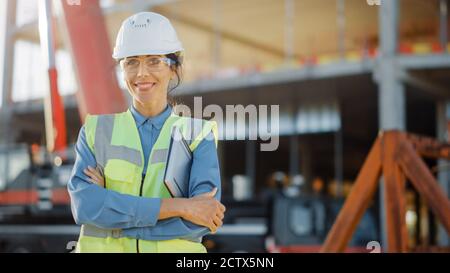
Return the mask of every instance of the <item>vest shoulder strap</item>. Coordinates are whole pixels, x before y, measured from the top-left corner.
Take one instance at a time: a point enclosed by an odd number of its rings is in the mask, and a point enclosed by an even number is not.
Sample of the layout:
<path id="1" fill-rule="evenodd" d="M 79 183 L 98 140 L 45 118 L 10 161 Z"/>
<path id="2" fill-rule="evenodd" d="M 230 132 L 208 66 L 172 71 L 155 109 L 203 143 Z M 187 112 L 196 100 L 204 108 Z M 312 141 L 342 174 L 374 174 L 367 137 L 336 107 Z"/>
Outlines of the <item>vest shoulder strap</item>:
<path id="1" fill-rule="evenodd" d="M 87 140 L 88 145 L 92 152 L 95 156 L 98 164 L 99 162 L 103 168 L 106 160 L 106 155 L 107 149 L 110 145 L 114 126 L 115 118 L 123 116 L 126 112 L 122 113 L 102 115 L 89 115 L 86 117 L 85 128 L 85 132 Z"/>
<path id="2" fill-rule="evenodd" d="M 95 135 L 98 117 L 98 115 L 92 115 L 88 114 L 86 117 L 84 127 L 85 134 L 88 146 L 92 153 L 94 153 L 94 145 Z"/>
<path id="3" fill-rule="evenodd" d="M 175 126 L 179 127 L 189 146 L 191 151 L 194 151 L 204 138 L 208 138 L 214 139 L 217 149 L 218 141 L 218 134 L 217 123 L 214 121 L 210 121 L 203 119 L 189 117 L 185 117 L 174 114 L 171 116 L 178 119 L 174 122 L 172 127 Z"/>

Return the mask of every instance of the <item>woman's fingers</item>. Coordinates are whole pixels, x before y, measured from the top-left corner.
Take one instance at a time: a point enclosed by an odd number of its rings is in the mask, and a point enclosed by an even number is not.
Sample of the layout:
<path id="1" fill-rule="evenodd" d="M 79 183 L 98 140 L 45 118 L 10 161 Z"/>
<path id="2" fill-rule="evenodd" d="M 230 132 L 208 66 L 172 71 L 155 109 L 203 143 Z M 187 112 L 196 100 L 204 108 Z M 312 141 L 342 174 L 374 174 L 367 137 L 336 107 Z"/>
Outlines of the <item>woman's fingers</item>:
<path id="1" fill-rule="evenodd" d="M 84 173 L 89 177 L 89 181 L 93 183 L 98 185 L 103 186 L 104 182 L 103 177 L 94 169 L 89 166 L 88 167 L 88 168 L 84 170 Z"/>
<path id="2" fill-rule="evenodd" d="M 217 228 L 222 226 L 223 224 L 222 220 L 217 216 L 215 216 L 213 220 L 215 225 L 216 225 Z"/>
<path id="3" fill-rule="evenodd" d="M 91 176 L 92 176 L 99 180 L 99 181 L 103 181 L 104 179 L 101 173 L 97 170 L 89 166 L 88 167 L 88 171 L 90 175 Z"/>
<path id="4" fill-rule="evenodd" d="M 103 180 L 103 177 L 98 170 L 92 167 L 88 166 L 89 170 L 98 178 L 101 180 Z"/>
<path id="5" fill-rule="evenodd" d="M 211 234 L 215 234 L 220 226 L 222 226 L 222 221 L 218 218 L 220 217 L 215 216 L 213 219 L 212 223 L 210 223 L 210 225 L 209 229 L 211 230 Z"/>
<path id="6" fill-rule="evenodd" d="M 92 179 L 97 180 L 97 178 L 89 169 L 85 169 L 84 172 L 88 177 Z"/>
<path id="7" fill-rule="evenodd" d="M 87 173 L 87 174 L 89 178 L 88 178 L 90 181 L 94 181 L 95 183 L 99 183 L 98 178 L 94 177 L 96 176 L 90 175 Z"/>
<path id="8" fill-rule="evenodd" d="M 85 174 L 89 175 L 90 176 L 95 176 L 93 172 L 92 171 L 89 166 L 85 169 L 84 170 Z"/>
<path id="9" fill-rule="evenodd" d="M 88 179 L 91 183 L 96 184 L 97 184 L 98 186 L 99 182 L 91 178 Z"/>
<path id="10" fill-rule="evenodd" d="M 95 177 L 88 169 L 84 169 L 83 171 L 87 176 L 91 178 Z"/>
<path id="11" fill-rule="evenodd" d="M 219 202 L 219 209 L 223 212 L 225 212 L 226 208 L 225 207 L 222 203 Z"/>
<path id="12" fill-rule="evenodd" d="M 211 222 L 210 225 L 209 229 L 210 229 L 212 234 L 216 233 L 217 229 L 217 227 L 215 223 L 213 222 Z"/>
<path id="13" fill-rule="evenodd" d="M 217 215 L 219 218 L 219 219 L 223 219 L 224 217 L 224 213 L 222 212 L 218 212 Z"/>

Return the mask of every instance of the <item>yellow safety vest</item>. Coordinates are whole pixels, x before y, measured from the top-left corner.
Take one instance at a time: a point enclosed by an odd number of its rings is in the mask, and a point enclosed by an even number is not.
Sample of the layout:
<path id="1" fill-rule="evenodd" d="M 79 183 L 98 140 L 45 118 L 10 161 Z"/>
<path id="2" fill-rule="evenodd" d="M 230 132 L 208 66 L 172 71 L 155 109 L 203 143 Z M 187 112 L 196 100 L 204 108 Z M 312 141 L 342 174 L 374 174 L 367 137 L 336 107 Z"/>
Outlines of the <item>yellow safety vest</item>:
<path id="1" fill-rule="evenodd" d="M 180 128 L 188 143 L 192 152 L 198 145 L 211 131 L 214 135 L 216 146 L 218 138 L 216 122 L 179 116 L 172 113 L 165 122 L 150 154 L 145 178 L 142 182 L 142 176 L 144 165 L 144 158 L 139 134 L 132 114 L 129 110 L 122 113 L 107 115 L 88 115 L 85 124 L 85 132 L 88 146 L 96 158 L 97 164 L 103 170 L 106 188 L 121 193 L 137 196 L 150 197 L 171 198 L 170 194 L 163 181 L 163 176 L 166 165 L 166 161 L 172 128 L 176 126 Z M 76 252 L 125 252 L 129 253 L 144 252 L 160 253 L 167 252 L 206 252 L 205 247 L 200 243 L 179 239 L 157 241 L 139 240 L 121 236 L 121 230 L 113 230 L 103 229 L 89 225 L 82 225 Z"/>

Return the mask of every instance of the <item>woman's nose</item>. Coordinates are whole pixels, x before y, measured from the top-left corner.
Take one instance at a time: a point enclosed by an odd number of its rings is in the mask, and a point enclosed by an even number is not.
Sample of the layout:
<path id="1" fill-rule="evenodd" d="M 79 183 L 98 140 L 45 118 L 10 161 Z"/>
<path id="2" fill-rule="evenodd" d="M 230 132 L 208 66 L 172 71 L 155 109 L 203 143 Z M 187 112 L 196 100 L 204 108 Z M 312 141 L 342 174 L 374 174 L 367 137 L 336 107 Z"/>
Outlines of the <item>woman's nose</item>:
<path id="1" fill-rule="evenodd" d="M 146 66 L 144 62 L 140 62 L 138 70 L 138 75 L 137 73 L 138 78 L 140 76 L 147 76 L 149 74 L 147 70 Z"/>

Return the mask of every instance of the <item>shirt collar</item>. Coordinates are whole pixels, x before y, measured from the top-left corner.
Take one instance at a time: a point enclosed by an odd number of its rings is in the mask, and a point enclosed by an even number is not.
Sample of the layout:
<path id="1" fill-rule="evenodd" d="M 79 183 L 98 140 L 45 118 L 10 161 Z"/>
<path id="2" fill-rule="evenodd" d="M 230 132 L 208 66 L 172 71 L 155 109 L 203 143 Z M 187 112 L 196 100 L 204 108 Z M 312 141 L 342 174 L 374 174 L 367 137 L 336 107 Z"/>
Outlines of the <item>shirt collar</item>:
<path id="1" fill-rule="evenodd" d="M 168 104 L 165 109 L 164 111 L 163 111 L 159 114 L 153 117 L 147 117 L 143 115 L 136 110 L 133 105 L 129 108 L 135 120 L 136 124 L 138 128 L 143 125 L 146 121 L 151 124 L 158 129 L 161 129 L 166 120 L 170 115 L 172 111 L 172 107 Z"/>

